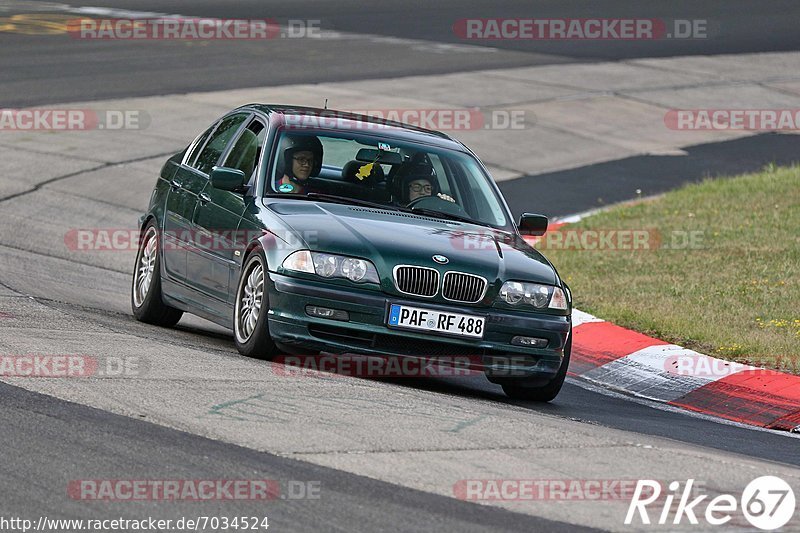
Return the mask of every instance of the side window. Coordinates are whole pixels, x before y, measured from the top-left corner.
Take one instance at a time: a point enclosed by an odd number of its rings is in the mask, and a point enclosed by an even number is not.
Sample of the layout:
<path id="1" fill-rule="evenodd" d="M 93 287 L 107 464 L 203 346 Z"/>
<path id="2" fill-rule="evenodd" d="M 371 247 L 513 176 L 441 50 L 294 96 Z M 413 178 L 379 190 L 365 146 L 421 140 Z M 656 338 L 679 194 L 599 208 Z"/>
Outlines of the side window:
<path id="1" fill-rule="evenodd" d="M 190 147 L 190 151 L 185 159 L 186 164 L 193 167 L 198 155 L 204 146 L 208 138 L 215 129 L 218 123 L 215 123 L 202 134 L 198 137 L 196 142 Z"/>
<path id="2" fill-rule="evenodd" d="M 253 119 L 241 133 L 226 157 L 224 162 L 221 166 L 238 169 L 244 172 L 245 176 L 249 179 L 252 177 L 256 168 L 266 135 L 266 129 L 263 123 L 258 119 Z"/>
<path id="3" fill-rule="evenodd" d="M 250 115 L 246 113 L 241 113 L 226 118 L 222 120 L 217 128 L 213 133 L 192 166 L 201 172 L 208 174 L 217 163 L 228 144 L 236 133 L 244 120 Z"/>

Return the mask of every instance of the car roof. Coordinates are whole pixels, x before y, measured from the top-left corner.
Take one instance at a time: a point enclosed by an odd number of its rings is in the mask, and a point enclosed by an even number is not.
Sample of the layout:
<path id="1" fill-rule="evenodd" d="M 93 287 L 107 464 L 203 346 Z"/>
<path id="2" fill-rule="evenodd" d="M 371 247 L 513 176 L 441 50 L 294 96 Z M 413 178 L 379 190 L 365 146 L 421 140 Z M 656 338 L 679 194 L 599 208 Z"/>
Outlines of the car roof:
<path id="1" fill-rule="evenodd" d="M 318 131 L 345 132 L 357 131 L 399 141 L 419 142 L 442 148 L 467 152 L 471 152 L 463 144 L 444 133 L 399 122 L 361 114 L 330 109 L 276 104 L 249 104 L 236 109 L 241 110 L 252 109 L 268 115 L 278 115 L 282 123 L 293 122 Z M 376 129 L 364 128 L 364 123 L 377 125 Z M 334 117 L 336 121 L 326 120 Z"/>

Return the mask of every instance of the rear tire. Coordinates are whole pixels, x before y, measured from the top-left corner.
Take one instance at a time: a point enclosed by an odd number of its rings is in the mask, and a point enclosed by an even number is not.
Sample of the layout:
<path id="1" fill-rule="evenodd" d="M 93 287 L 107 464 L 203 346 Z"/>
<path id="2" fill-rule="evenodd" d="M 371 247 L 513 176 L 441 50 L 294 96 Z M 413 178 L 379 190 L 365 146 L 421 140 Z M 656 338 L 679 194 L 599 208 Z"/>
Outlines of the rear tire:
<path id="1" fill-rule="evenodd" d="M 554 378 L 544 385 L 540 386 L 526 386 L 527 379 L 520 379 L 506 382 L 501 385 L 506 395 L 513 399 L 526 401 L 547 402 L 552 401 L 559 393 L 565 380 L 570 360 L 572 340 L 572 333 L 570 329 L 569 337 L 564 350 L 564 357 L 557 373 Z"/>
<path id="2" fill-rule="evenodd" d="M 158 232 L 155 224 L 152 220 L 147 225 L 141 239 L 135 263 L 131 289 L 131 305 L 134 316 L 139 321 L 164 327 L 173 327 L 182 317 L 183 311 L 164 304 L 162 295 L 160 271 L 160 250 Z"/>
<path id="3" fill-rule="evenodd" d="M 234 336 L 237 349 L 243 355 L 270 360 L 278 354 L 278 350 L 270 335 L 267 316 L 269 308 L 268 289 L 268 272 L 266 259 L 261 249 L 256 249 L 245 259 L 237 289 L 234 313 Z"/>

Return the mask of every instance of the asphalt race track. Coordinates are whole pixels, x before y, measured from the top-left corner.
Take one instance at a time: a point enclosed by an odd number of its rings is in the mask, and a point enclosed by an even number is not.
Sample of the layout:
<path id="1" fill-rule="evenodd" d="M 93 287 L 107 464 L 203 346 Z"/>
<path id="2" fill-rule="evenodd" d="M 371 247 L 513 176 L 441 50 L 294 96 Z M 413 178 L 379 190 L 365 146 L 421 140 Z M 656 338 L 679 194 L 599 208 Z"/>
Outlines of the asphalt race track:
<path id="1" fill-rule="evenodd" d="M 699 54 L 718 54 L 794 50 L 799 46 L 794 19 L 786 14 L 796 7 L 792 1 L 760 3 L 755 14 L 751 2 L 695 2 L 688 0 L 643 8 L 639 2 L 614 0 L 601 5 L 577 1 L 530 2 L 515 0 L 490 3 L 443 0 L 432 6 L 426 1 L 364 3 L 360 1 L 303 0 L 292 2 L 248 0 L 222 4 L 208 0 L 185 2 L 107 0 L 83 4 L 7 0 L 0 8 L 0 16 L 39 12 L 60 13 L 48 5 L 95 6 L 189 16 L 229 18 L 271 18 L 283 23 L 290 19 L 319 20 L 321 28 L 342 34 L 336 38 L 270 41 L 266 52 L 262 43 L 236 42 L 187 43 L 183 42 L 150 42 L 143 48 L 124 42 L 81 42 L 74 46 L 62 46 L 46 35 L 27 35 L 24 40 L 12 33 L 0 33 L 3 105 L 18 106 L 106 98 L 249 87 L 443 73 L 492 68 Z M 453 35 L 453 21 L 469 17 L 567 17 L 574 12 L 586 17 L 637 17 L 708 20 L 708 39 L 640 41 L 466 41 Z"/>
<path id="2" fill-rule="evenodd" d="M 627 502 L 469 502 L 454 496 L 454 485 L 465 479 L 699 479 L 712 494 L 739 491 L 751 478 L 770 472 L 800 486 L 800 447 L 795 435 L 759 430 L 676 411 L 570 380 L 554 402 L 544 405 L 512 401 L 483 377 L 465 378 L 372 380 L 337 377 L 287 379 L 275 363 L 240 357 L 229 332 L 201 319 L 186 316 L 174 330 L 136 323 L 129 310 L 132 255 L 68 254 L 52 248 L 67 228 L 113 225 L 120 219 L 135 221 L 158 168 L 176 146 L 169 133 L 151 132 L 149 150 L 111 164 L 91 153 L 52 149 L 36 137 L 22 153 L 1 136 L 0 176 L 0 354 L 49 353 L 133 357 L 142 363 L 141 374 L 73 380 L 4 378 L 0 384 L 0 449 L 5 450 L 0 476 L 0 517 L 112 518 L 267 515 L 275 531 L 575 531 L 584 528 L 637 530 L 622 524 Z M 0 5 L 0 19 L 26 13 L 62 14 L 86 6 L 197 16 L 237 18 L 321 19 L 323 28 L 341 33 L 338 38 L 277 40 L 265 50 L 253 42 L 154 42 L 142 47 L 123 42 L 80 42 L 67 45 L 51 36 L 0 30 L 0 108 L 312 83 L 347 81 L 543 65 L 563 65 L 657 57 L 792 51 L 800 49 L 796 26 L 800 12 L 792 2 L 672 2 L 643 7 L 640 2 L 538 2 L 536 17 L 656 17 L 709 20 L 716 39 L 625 43 L 525 42 L 466 43 L 454 37 L 451 22 L 461 18 L 532 16 L 530 2 L 424 2 L 380 3 L 310 0 L 287 3 L 247 0 L 225 8 L 220 2 L 111 1 L 65 4 L 13 0 Z M 630 177 L 647 174 L 655 193 L 709 175 L 754 170 L 770 162 L 786 163 L 798 160 L 798 136 L 764 135 L 694 146 L 687 162 L 659 155 L 643 155 L 520 177 L 500 183 L 513 210 L 522 211 L 532 186 L 565 186 L 564 195 L 541 207 L 547 215 L 564 215 L 596 208 L 598 195 L 610 203 L 630 198 Z M 320 487 L 320 497 L 257 502 L 85 501 L 68 495 L 69 483 L 84 479 L 271 479 L 286 484 L 310 482 Z M 130 187 L 120 187 L 118 176 L 130 176 Z M 38 171 L 50 177 L 29 180 Z"/>

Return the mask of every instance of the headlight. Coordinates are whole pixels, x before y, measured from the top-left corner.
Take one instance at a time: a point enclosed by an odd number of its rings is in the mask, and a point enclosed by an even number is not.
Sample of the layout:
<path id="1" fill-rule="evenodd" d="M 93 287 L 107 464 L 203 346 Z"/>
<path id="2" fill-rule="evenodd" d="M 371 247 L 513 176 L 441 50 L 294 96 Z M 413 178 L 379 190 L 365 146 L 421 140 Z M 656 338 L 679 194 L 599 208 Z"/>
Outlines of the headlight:
<path id="1" fill-rule="evenodd" d="M 311 273 L 327 278 L 344 278 L 354 282 L 363 283 L 369 282 L 379 284 L 380 280 L 375 266 L 369 261 L 362 259 L 305 250 L 301 250 L 293 253 L 284 260 L 283 267 L 288 270 Z"/>
<path id="2" fill-rule="evenodd" d="M 500 298 L 507 303 L 513 305 L 517 305 L 523 300 L 525 293 L 524 283 L 516 282 L 505 282 L 500 291 Z"/>
<path id="3" fill-rule="evenodd" d="M 524 302 L 537 308 L 542 308 L 546 306 L 550 296 L 550 288 L 544 285 L 532 284 L 525 284 L 525 291 Z"/>
<path id="4" fill-rule="evenodd" d="M 525 305 L 529 305 L 538 309 L 551 308 L 549 309 L 567 310 L 567 300 L 563 290 L 559 287 L 534 283 L 529 283 L 513 281 L 503 283 L 497 300 L 514 306 Z"/>
<path id="5" fill-rule="evenodd" d="M 332 277 L 336 272 L 338 265 L 337 257 L 329 254 L 316 253 L 312 253 L 314 267 L 318 275 L 328 278 Z"/>
<path id="6" fill-rule="evenodd" d="M 346 258 L 342 261 L 341 270 L 343 275 L 352 281 L 357 282 L 362 280 L 367 275 L 369 264 L 365 261 L 360 259 L 350 258 Z"/>

